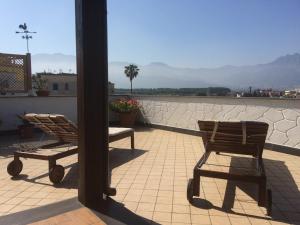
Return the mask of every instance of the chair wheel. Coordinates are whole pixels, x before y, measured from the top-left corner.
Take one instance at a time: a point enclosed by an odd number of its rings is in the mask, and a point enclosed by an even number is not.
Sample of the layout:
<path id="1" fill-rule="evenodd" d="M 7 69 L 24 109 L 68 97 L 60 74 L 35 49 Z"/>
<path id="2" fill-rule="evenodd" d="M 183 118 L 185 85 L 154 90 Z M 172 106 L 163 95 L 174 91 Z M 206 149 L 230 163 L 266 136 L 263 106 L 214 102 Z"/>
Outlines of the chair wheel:
<path id="1" fill-rule="evenodd" d="M 53 166 L 50 170 L 49 174 L 49 178 L 52 183 L 56 184 L 60 183 L 64 176 L 64 170 L 65 170 L 63 166 L 59 165 L 57 165 Z"/>
<path id="2" fill-rule="evenodd" d="M 12 176 L 13 177 L 14 177 L 18 176 L 21 172 L 23 167 L 23 163 L 18 159 L 19 160 L 14 160 L 8 164 L 7 169 L 8 174 Z"/>
<path id="3" fill-rule="evenodd" d="M 269 189 L 267 189 L 267 215 L 270 216 L 271 216 L 272 212 L 272 191 Z"/>
<path id="4" fill-rule="evenodd" d="M 194 202 L 193 201 L 193 192 L 194 194 L 193 189 L 193 183 L 194 183 L 193 179 L 189 179 L 187 187 L 187 198 L 190 203 Z"/>

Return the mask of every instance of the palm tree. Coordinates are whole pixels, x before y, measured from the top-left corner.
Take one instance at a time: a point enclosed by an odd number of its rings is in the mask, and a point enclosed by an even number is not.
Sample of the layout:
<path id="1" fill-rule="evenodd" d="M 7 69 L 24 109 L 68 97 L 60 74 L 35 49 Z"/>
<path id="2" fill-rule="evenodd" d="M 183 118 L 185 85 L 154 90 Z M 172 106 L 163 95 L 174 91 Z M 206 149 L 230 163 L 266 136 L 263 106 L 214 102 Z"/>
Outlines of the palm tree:
<path id="1" fill-rule="evenodd" d="M 130 79 L 131 85 L 131 95 L 132 93 L 132 80 L 136 77 L 137 77 L 139 70 L 138 66 L 133 64 L 129 64 L 131 65 L 125 66 L 125 68 L 124 72 L 126 76 Z"/>

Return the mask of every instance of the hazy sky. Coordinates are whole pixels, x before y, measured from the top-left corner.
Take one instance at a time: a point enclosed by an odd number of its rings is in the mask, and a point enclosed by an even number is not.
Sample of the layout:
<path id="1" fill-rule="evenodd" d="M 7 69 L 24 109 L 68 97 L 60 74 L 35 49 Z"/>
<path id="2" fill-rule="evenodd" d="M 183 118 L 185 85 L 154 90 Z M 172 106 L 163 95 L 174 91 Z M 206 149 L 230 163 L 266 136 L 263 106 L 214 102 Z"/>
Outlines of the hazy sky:
<path id="1" fill-rule="evenodd" d="M 212 67 L 226 65 L 239 65 L 263 63 L 271 61 L 277 57 L 291 53 L 300 52 L 300 0 L 150 0 L 108 0 L 109 61 L 133 62 L 139 64 L 147 64 L 151 62 L 163 62 L 174 66 L 187 67 Z M 25 41 L 15 33 L 20 23 L 27 22 L 30 30 L 38 32 L 30 43 L 31 54 L 44 53 L 59 53 L 75 55 L 75 37 L 74 0 L 0 0 L 0 52 L 17 53 L 24 53 L 26 49 Z"/>

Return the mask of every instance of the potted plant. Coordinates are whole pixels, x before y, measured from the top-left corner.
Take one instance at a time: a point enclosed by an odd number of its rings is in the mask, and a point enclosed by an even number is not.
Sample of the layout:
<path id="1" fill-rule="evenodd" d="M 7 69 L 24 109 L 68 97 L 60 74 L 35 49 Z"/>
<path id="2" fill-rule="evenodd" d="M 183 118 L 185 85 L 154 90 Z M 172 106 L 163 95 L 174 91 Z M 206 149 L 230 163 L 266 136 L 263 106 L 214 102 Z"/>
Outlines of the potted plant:
<path id="1" fill-rule="evenodd" d="M 133 127 L 137 116 L 138 111 L 140 107 L 138 102 L 136 100 L 132 99 L 120 99 L 110 103 L 110 107 L 112 111 L 116 112 L 119 114 L 120 124 L 121 126 L 126 127 Z"/>
<path id="2" fill-rule="evenodd" d="M 43 78 L 42 78 L 41 74 L 37 74 L 32 77 L 33 85 L 34 89 L 36 89 L 36 92 L 37 96 L 41 96 L 45 97 L 50 95 L 49 94 L 47 83 L 47 79 Z"/>
<path id="3" fill-rule="evenodd" d="M 27 138 L 31 138 L 33 137 L 34 125 L 30 123 L 24 118 L 25 112 L 24 115 L 17 115 L 17 116 L 22 122 L 22 124 L 20 125 L 18 125 L 18 130 L 20 137 L 25 139 Z"/>

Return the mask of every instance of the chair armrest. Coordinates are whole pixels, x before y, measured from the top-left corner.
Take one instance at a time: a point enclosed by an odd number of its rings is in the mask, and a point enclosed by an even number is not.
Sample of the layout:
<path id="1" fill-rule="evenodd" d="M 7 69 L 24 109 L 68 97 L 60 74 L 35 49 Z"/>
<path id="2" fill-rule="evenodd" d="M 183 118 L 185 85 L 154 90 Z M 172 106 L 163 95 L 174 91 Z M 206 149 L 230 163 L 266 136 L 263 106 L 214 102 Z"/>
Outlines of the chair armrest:
<path id="1" fill-rule="evenodd" d="M 203 131 L 202 132 L 200 129 L 199 134 L 201 137 L 206 136 L 207 136 L 207 132 Z"/>

